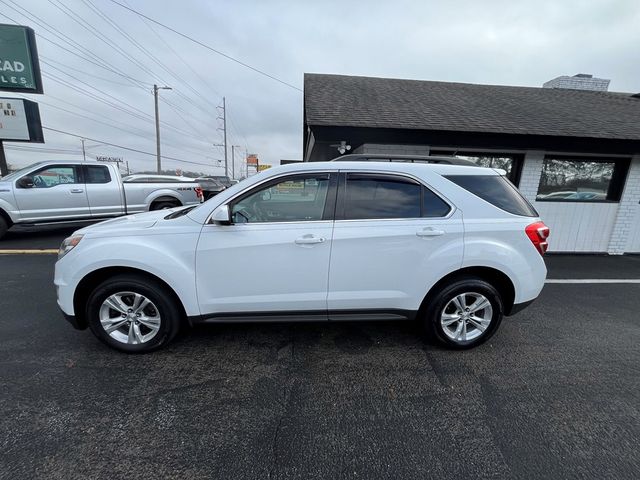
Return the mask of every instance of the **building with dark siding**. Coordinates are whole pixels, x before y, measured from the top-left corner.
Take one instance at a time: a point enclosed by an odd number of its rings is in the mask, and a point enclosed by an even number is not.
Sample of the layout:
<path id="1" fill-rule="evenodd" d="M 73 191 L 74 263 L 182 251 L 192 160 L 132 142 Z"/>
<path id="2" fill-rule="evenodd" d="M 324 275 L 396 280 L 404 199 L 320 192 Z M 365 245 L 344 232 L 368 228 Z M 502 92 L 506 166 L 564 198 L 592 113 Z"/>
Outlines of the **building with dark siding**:
<path id="1" fill-rule="evenodd" d="M 402 154 L 453 155 L 469 159 L 479 164 L 507 170 L 509 177 L 532 203 L 552 230 L 551 251 L 624 253 L 640 251 L 640 95 L 584 89 L 516 87 L 317 74 L 306 74 L 304 85 L 304 161 L 328 160 L 340 155 L 339 148 L 350 153 Z"/>

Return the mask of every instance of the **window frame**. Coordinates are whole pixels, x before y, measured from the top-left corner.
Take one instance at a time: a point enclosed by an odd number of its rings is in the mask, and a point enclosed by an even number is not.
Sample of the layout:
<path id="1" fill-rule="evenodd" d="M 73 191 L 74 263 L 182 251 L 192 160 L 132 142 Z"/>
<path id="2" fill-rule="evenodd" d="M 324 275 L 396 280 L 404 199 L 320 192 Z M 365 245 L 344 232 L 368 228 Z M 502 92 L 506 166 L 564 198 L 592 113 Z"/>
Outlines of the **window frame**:
<path id="1" fill-rule="evenodd" d="M 253 186 L 222 204 L 228 207 L 231 220 L 229 225 L 257 225 L 278 224 L 307 223 L 333 221 L 335 213 L 338 177 L 338 172 L 326 171 L 318 171 L 316 172 L 305 172 L 289 174 L 270 179 L 266 181 Z M 316 178 L 322 176 L 326 176 L 329 182 L 322 218 L 318 220 L 302 220 L 257 222 L 237 223 L 233 222 L 232 215 L 234 205 L 246 198 L 262 190 L 266 190 L 280 183 L 295 180 L 304 180 L 308 178 Z"/>
<path id="2" fill-rule="evenodd" d="M 612 204 L 620 203 L 629 172 L 631 161 L 631 157 L 613 157 L 599 156 L 591 157 L 587 156 L 557 155 L 547 154 L 543 159 L 543 163 L 541 169 L 541 173 L 536 192 L 535 202 L 554 203 L 572 203 L 576 204 L 583 203 Z M 613 163 L 613 168 L 606 194 L 607 199 L 539 199 L 540 187 L 542 180 L 542 171 L 546 160 L 599 163 Z M 611 195 L 616 199 L 608 199 Z"/>
<path id="3" fill-rule="evenodd" d="M 398 172 L 378 171 L 346 170 L 341 170 L 337 187 L 337 195 L 335 213 L 335 221 L 355 222 L 378 221 L 392 221 L 423 220 L 428 221 L 448 219 L 453 215 L 456 210 L 455 205 L 439 192 L 430 186 L 426 185 L 422 180 L 414 176 L 407 174 Z M 407 183 L 411 183 L 420 186 L 420 217 L 415 217 L 374 218 L 365 218 L 349 219 L 345 218 L 345 212 L 347 193 L 347 179 L 349 175 L 382 178 L 386 177 L 395 181 L 399 180 Z M 430 217 L 424 216 L 424 189 L 427 189 L 450 207 L 447 214 L 443 216 Z"/>

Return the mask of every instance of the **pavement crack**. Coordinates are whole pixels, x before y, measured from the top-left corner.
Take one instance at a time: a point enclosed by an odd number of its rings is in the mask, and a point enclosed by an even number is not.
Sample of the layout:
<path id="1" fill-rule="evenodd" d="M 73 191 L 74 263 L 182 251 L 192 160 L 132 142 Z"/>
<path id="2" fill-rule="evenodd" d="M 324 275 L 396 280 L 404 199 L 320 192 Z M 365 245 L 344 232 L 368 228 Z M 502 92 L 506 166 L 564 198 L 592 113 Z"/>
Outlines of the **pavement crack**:
<path id="1" fill-rule="evenodd" d="M 284 395 L 280 403 L 281 407 L 281 413 L 275 428 L 271 444 L 271 453 L 272 461 L 269 469 L 267 478 L 271 480 L 278 466 L 278 443 L 283 423 L 286 417 L 295 384 L 295 379 L 294 375 L 296 367 L 295 346 L 295 335 L 292 334 L 290 345 L 290 349 L 291 353 L 290 358 L 290 362 L 287 368 L 287 382 L 290 386 L 285 391 Z"/>
<path id="2" fill-rule="evenodd" d="M 423 350 L 426 358 L 438 382 L 443 389 L 449 389 L 450 387 L 446 381 L 443 369 L 439 362 L 435 358 L 429 350 L 427 346 L 423 346 Z"/>

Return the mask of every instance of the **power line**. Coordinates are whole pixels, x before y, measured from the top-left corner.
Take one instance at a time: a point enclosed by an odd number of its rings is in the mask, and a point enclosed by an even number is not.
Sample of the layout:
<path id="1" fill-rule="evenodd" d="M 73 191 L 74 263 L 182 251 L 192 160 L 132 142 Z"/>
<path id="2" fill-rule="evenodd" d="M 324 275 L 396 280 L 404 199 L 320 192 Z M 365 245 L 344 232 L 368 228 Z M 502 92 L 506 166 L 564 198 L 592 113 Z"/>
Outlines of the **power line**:
<path id="1" fill-rule="evenodd" d="M 115 0 L 110 0 L 114 3 L 125 9 L 158 25 L 182 37 L 207 49 L 247 68 L 257 73 L 298 91 L 302 92 L 302 89 L 250 65 L 239 60 L 212 47 L 179 31 L 156 20 L 134 9 Z"/>
<path id="2" fill-rule="evenodd" d="M 100 67 L 114 72 L 124 77 L 129 78 L 141 84 L 146 83 L 134 79 L 110 64 L 59 30 L 44 20 L 23 7 L 19 5 L 12 0 L 8 0 L 16 7 L 10 5 L 4 0 L 0 0 L 4 4 L 20 15 L 35 23 L 42 28 L 56 37 L 79 51 L 83 52 L 83 55 L 68 49 L 48 38 L 40 34 L 38 36 L 51 43 L 84 60 L 94 64 Z M 3 13 L 1 14 L 15 23 L 18 24 L 20 23 Z"/>
<path id="3" fill-rule="evenodd" d="M 43 72 L 43 76 L 51 79 L 75 91 L 79 92 L 92 99 L 105 104 L 117 110 L 121 111 L 141 120 L 149 122 L 149 121 L 153 121 L 153 117 L 145 112 L 129 105 L 129 109 L 111 101 L 100 97 L 89 91 L 81 87 L 76 86 L 54 74 L 47 72 Z M 169 124 L 163 121 L 162 124 L 167 128 L 174 130 L 182 135 L 202 141 L 200 138 L 194 136 L 189 132 Z M 76 79 L 79 82 L 106 96 L 111 98 L 120 103 L 126 103 L 121 100 L 91 85 Z"/>
<path id="4" fill-rule="evenodd" d="M 89 120 L 121 131 L 127 133 L 135 135 L 142 138 L 153 139 L 156 137 L 150 132 L 145 132 L 139 129 L 137 134 L 132 130 L 138 130 L 129 125 L 129 129 L 121 128 L 121 127 L 104 121 L 99 119 L 96 119 L 84 114 L 75 112 L 59 106 L 45 102 L 41 100 L 38 102 L 48 106 L 68 113 L 77 116 L 85 118 Z M 206 156 L 208 152 L 183 146 L 178 147 L 171 143 L 164 142 L 164 145 L 173 148 L 190 152 L 199 155 Z M 66 101 L 52 97 L 65 103 Z"/>
<path id="5" fill-rule="evenodd" d="M 157 153 L 152 153 L 116 144 L 102 140 L 93 138 L 64 131 L 44 126 L 42 126 L 43 129 L 79 138 L 92 141 L 111 146 L 125 150 L 134 152 L 155 157 Z M 211 164 L 206 164 L 198 162 L 189 161 L 182 159 L 163 155 L 162 157 L 163 159 L 172 160 L 184 163 L 204 166 L 211 167 Z M 222 159 L 212 158 L 217 161 Z"/>
<path id="6" fill-rule="evenodd" d="M 132 44 L 148 58 L 179 82 L 180 85 L 183 85 L 193 92 L 198 98 L 205 102 L 205 97 L 192 86 L 189 83 L 189 82 L 176 73 L 150 51 L 106 15 L 96 6 L 89 0 L 82 0 L 90 9 L 106 22 L 122 36 Z M 203 106 L 193 101 L 187 96 L 183 94 L 180 90 L 174 89 L 175 93 L 196 108 L 201 109 L 206 115 L 210 114 L 210 112 L 202 107 Z M 164 79 L 160 78 L 163 83 L 168 84 Z"/>
<path id="7" fill-rule="evenodd" d="M 56 68 L 52 61 L 66 69 L 71 70 L 100 80 L 120 86 L 131 88 L 134 87 L 139 87 L 136 85 L 131 85 L 119 82 L 97 75 L 93 74 L 69 65 L 64 64 L 60 62 L 54 60 L 40 54 L 40 62 L 47 65 L 51 66 L 52 68 Z"/>
<path id="8" fill-rule="evenodd" d="M 141 22 L 164 44 L 166 48 L 172 52 L 193 74 L 196 77 L 200 80 L 205 87 L 214 92 L 217 96 L 222 97 L 222 95 L 216 89 L 211 86 L 211 84 L 200 75 L 197 70 L 192 67 L 177 50 L 172 47 L 170 43 L 165 40 L 162 35 L 158 33 L 148 21 L 144 18 L 140 18 Z M 123 1 L 129 6 L 128 2 L 124 0 Z"/>

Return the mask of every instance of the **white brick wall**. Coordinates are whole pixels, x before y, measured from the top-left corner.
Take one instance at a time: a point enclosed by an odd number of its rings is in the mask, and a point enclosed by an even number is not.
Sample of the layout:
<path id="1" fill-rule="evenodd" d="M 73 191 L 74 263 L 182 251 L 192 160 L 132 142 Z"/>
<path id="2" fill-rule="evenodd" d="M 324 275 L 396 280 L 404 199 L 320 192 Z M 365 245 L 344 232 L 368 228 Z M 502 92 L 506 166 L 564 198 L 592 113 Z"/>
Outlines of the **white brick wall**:
<path id="1" fill-rule="evenodd" d="M 627 179 L 618 210 L 613 229 L 610 239 L 608 249 L 608 254 L 624 254 L 627 247 L 629 235 L 632 228 L 632 223 L 636 218 L 637 211 L 639 207 L 640 197 L 640 155 L 635 155 L 632 159 Z"/>
<path id="2" fill-rule="evenodd" d="M 544 155 L 544 151 L 527 151 L 525 157 L 520 180 L 519 189 L 523 195 L 531 202 L 535 202 L 542 170 Z"/>

